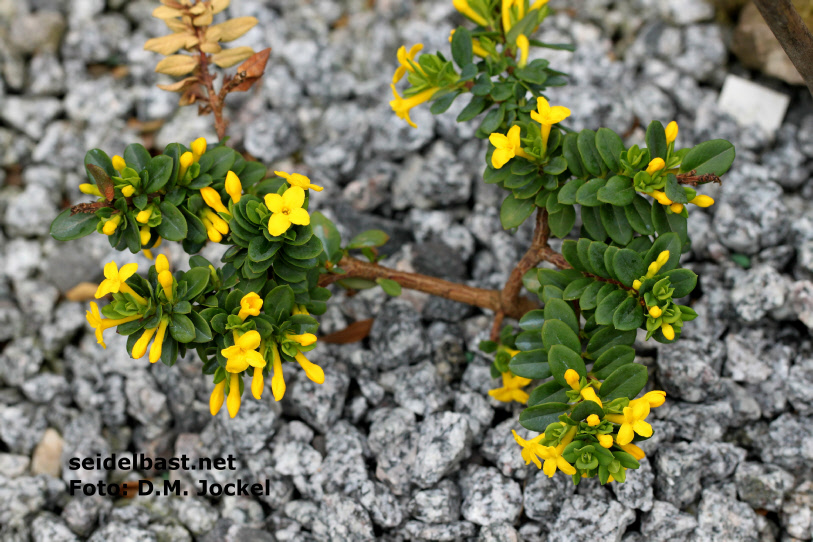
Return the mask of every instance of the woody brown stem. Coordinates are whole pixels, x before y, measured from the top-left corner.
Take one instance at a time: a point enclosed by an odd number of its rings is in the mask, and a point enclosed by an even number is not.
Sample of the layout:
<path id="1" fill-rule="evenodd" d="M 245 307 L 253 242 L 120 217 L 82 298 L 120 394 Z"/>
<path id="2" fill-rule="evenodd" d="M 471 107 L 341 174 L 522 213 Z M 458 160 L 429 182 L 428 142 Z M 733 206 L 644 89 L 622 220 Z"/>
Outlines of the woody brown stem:
<path id="1" fill-rule="evenodd" d="M 754 0 L 755 5 L 791 61 L 805 82 L 809 90 L 813 96 L 813 35 L 795 8 L 790 0 Z"/>
<path id="2" fill-rule="evenodd" d="M 214 122 L 217 135 L 221 141 L 224 137 L 226 132 L 227 122 L 223 116 L 223 101 L 214 88 L 214 78 L 209 69 L 209 61 L 208 54 L 202 51 L 198 44 L 195 48 L 199 54 L 199 72 L 198 77 L 202 86 L 206 89 L 207 95 L 208 107 L 212 112 L 214 116 Z M 200 43 L 205 42 L 205 32 L 201 27 L 195 27 L 196 34 Z"/>

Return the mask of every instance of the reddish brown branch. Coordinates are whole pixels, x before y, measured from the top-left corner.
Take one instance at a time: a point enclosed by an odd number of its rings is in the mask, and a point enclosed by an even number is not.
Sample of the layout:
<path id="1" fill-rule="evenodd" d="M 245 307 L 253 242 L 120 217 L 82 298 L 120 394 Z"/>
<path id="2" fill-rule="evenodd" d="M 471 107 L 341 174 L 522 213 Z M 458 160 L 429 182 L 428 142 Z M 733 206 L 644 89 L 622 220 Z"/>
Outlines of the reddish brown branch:
<path id="1" fill-rule="evenodd" d="M 223 102 L 214 88 L 214 78 L 209 69 L 209 61 L 208 54 L 200 49 L 200 43 L 205 43 L 205 34 L 204 29 L 196 26 L 196 32 L 199 42 L 195 47 L 199 55 L 199 70 L 198 77 L 201 85 L 206 89 L 208 106 L 205 108 L 211 110 L 214 116 L 215 129 L 219 139 L 223 139 L 226 132 L 227 122 L 223 116 Z"/>
<path id="2" fill-rule="evenodd" d="M 755 4 L 773 33 L 808 87 L 813 96 L 813 36 L 810 31 L 790 0 L 755 0 Z"/>
<path id="3" fill-rule="evenodd" d="M 390 269 L 376 264 L 345 256 L 337 265 L 347 272 L 343 274 L 330 274 L 322 275 L 319 282 L 320 286 L 325 286 L 347 278 L 359 278 L 374 281 L 379 278 L 389 279 L 398 283 L 403 287 L 490 310 L 496 313 L 502 311 L 501 296 L 501 291 L 478 288 L 452 282 L 434 277 Z M 523 299 L 514 306 L 510 312 L 505 312 L 506 316 L 517 319 L 529 311 L 539 306 L 529 299 Z"/>

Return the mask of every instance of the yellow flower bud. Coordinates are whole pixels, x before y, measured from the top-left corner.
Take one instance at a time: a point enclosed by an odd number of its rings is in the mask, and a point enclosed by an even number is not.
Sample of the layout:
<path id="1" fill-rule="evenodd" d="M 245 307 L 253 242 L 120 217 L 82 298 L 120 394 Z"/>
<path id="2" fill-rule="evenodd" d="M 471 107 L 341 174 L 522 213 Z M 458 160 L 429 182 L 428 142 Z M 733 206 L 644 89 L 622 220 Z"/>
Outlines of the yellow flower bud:
<path id="1" fill-rule="evenodd" d="M 205 187 L 200 189 L 200 193 L 206 204 L 217 212 L 229 213 L 228 209 L 223 204 L 219 193 L 214 189 L 210 187 Z"/>
<path id="2" fill-rule="evenodd" d="M 225 396 L 224 391 L 226 381 L 225 379 L 215 385 L 210 396 L 209 404 L 210 408 L 210 412 L 212 416 L 215 416 L 219 411 L 224 401 Z"/>
<path id="3" fill-rule="evenodd" d="M 649 164 L 647 168 L 646 172 L 651 175 L 665 168 L 666 165 L 664 160 L 659 157 L 655 157 L 657 158 L 652 159 Z"/>
<path id="4" fill-rule="evenodd" d="M 89 195 L 93 195 L 99 197 L 103 196 L 102 195 L 97 186 L 93 184 L 87 183 L 83 183 L 79 185 L 80 192 Z"/>
<path id="5" fill-rule="evenodd" d="M 123 196 L 127 197 L 131 197 L 135 192 L 136 191 L 135 187 L 131 185 L 127 185 L 121 189 Z"/>
<path id="6" fill-rule="evenodd" d="M 204 209 L 203 214 L 206 218 L 218 232 L 224 235 L 229 233 L 229 228 L 228 223 L 224 220 L 218 215 L 209 209 Z"/>
<path id="7" fill-rule="evenodd" d="M 672 326 L 669 324 L 664 323 L 663 325 L 662 323 L 661 329 L 665 337 L 669 340 L 674 340 L 675 336 L 675 332 Z"/>
<path id="8" fill-rule="evenodd" d="M 150 328 L 145 330 L 141 336 L 136 342 L 132 350 L 132 355 L 133 359 L 139 359 L 143 357 L 146 353 L 149 343 L 158 328 Z"/>
<path id="9" fill-rule="evenodd" d="M 169 271 L 165 270 L 158 273 L 158 281 L 161 285 L 168 300 L 171 302 L 173 301 L 173 291 L 174 279 L 172 275 Z"/>
<path id="10" fill-rule="evenodd" d="M 207 234 L 210 241 L 218 243 L 222 240 L 222 236 L 213 225 L 211 221 L 204 217 L 200 217 L 202 222 L 207 231 Z"/>
<path id="11" fill-rule="evenodd" d="M 656 264 L 657 262 L 659 266 L 659 268 L 666 264 L 668 261 L 670 257 L 670 252 L 667 250 L 665 250 L 660 253 L 659 254 L 656 260 Z"/>
<path id="12" fill-rule="evenodd" d="M 608 448 L 612 447 L 613 443 L 613 440 L 612 436 L 607 434 L 602 434 L 604 435 L 597 435 L 597 439 L 598 439 L 600 445 L 604 448 Z"/>
<path id="13" fill-rule="evenodd" d="M 145 224 L 148 222 L 152 215 L 152 207 L 148 207 L 140 212 L 136 215 L 136 221 L 140 223 Z"/>
<path id="14" fill-rule="evenodd" d="M 714 204 L 714 199 L 706 195 L 698 195 L 689 202 L 700 207 L 705 208 L 709 207 Z"/>
<path id="15" fill-rule="evenodd" d="M 598 426 L 601 422 L 599 416 L 595 414 L 592 414 L 587 417 L 587 422 L 588 426 L 593 427 Z"/>
<path id="16" fill-rule="evenodd" d="M 655 408 L 660 406 L 664 404 L 666 392 L 659 390 L 654 390 L 645 394 L 640 400 L 644 401 L 649 403 L 650 407 Z"/>
<path id="17" fill-rule="evenodd" d="M 577 371 L 572 369 L 568 369 L 565 373 L 564 377 L 567 383 L 575 390 L 579 390 L 579 383 L 581 378 Z"/>
<path id="18" fill-rule="evenodd" d="M 642 284 L 640 280 L 637 279 L 633 281 L 632 288 L 636 290 L 640 290 Z"/>
<path id="19" fill-rule="evenodd" d="M 168 260 L 166 256 L 160 253 L 157 257 L 155 264 L 156 271 L 159 273 L 169 270 L 169 264 Z"/>
<path id="20" fill-rule="evenodd" d="M 195 161 L 193 153 L 188 151 L 180 156 L 179 161 L 179 169 L 178 180 L 181 181 L 183 180 L 187 170 L 190 165 Z"/>
<path id="21" fill-rule="evenodd" d="M 648 312 L 650 316 L 656 319 L 660 317 L 662 314 L 662 309 L 659 309 L 661 308 L 657 306 L 653 306 L 651 307 L 650 307 Z"/>
<path id="22" fill-rule="evenodd" d="M 126 166 L 125 160 L 119 155 L 114 155 L 111 160 L 114 169 L 119 172 L 123 171 Z"/>
<path id="23" fill-rule="evenodd" d="M 678 125 L 674 120 L 667 125 L 665 132 L 667 144 L 673 143 L 676 139 L 678 135 L 679 130 Z"/>
<path id="24" fill-rule="evenodd" d="M 262 393 L 264 389 L 264 384 L 263 369 L 259 367 L 255 367 L 251 387 L 252 394 L 256 400 L 260 400 Z"/>
<path id="25" fill-rule="evenodd" d="M 194 161 L 197 162 L 200 158 L 206 151 L 207 147 L 207 143 L 205 138 L 202 137 L 198 138 L 189 145 L 192 151 Z"/>
<path id="26" fill-rule="evenodd" d="M 237 175 L 232 171 L 228 171 L 225 181 L 225 189 L 235 204 L 239 202 L 241 198 L 242 192 L 242 187 L 241 182 Z"/>
<path id="27" fill-rule="evenodd" d="M 520 58 L 518 62 L 518 66 L 523 69 L 527 64 L 529 53 L 529 40 L 524 34 L 520 34 L 516 40 L 516 44 L 518 49 L 520 53 Z"/>
<path id="28" fill-rule="evenodd" d="M 683 210 L 683 204 L 678 203 L 674 203 L 670 205 L 670 208 L 674 214 L 680 214 Z"/>
<path id="29" fill-rule="evenodd" d="M 114 234 L 122 220 L 122 216 L 119 212 L 119 214 L 113 215 L 103 226 L 103 233 L 109 236 Z"/>
<path id="30" fill-rule="evenodd" d="M 665 205 L 671 205 L 673 202 L 667 197 L 665 193 L 661 191 L 656 190 L 652 192 L 653 198 L 657 200 L 660 204 Z"/>
<path id="31" fill-rule="evenodd" d="M 240 380 L 239 374 L 234 373 L 230 373 L 230 389 L 227 401 L 227 406 L 230 417 L 233 418 L 238 414 L 241 405 Z"/>
<path id="32" fill-rule="evenodd" d="M 161 357 L 163 344 L 167 328 L 169 322 L 168 318 L 163 318 L 160 323 L 158 329 L 155 339 L 150 349 L 149 358 L 150 363 L 156 363 Z"/>
<path id="33" fill-rule="evenodd" d="M 143 226 L 140 230 L 140 241 L 142 246 L 144 246 L 148 244 L 151 237 L 150 230 L 151 229 L 147 226 Z"/>
<path id="34" fill-rule="evenodd" d="M 259 316 L 263 303 L 263 299 L 255 292 L 251 292 L 242 297 L 240 304 L 241 307 L 237 317 L 244 321 L 249 316 Z"/>

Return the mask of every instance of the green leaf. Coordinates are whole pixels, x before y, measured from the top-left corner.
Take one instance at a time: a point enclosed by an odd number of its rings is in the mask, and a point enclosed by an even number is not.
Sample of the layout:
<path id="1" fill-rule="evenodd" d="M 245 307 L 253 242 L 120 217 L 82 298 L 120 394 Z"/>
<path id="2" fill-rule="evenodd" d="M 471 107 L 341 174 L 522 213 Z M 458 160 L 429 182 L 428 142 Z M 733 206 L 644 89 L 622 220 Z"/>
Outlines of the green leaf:
<path id="1" fill-rule="evenodd" d="M 610 278 L 610 275 L 605 266 L 604 261 L 604 256 L 609 247 L 604 242 L 594 241 L 596 242 L 591 242 L 588 248 L 587 254 L 590 266 L 593 270 L 595 275 L 605 278 Z"/>
<path id="2" fill-rule="evenodd" d="M 565 158 L 561 156 L 557 156 L 551 160 L 550 163 L 543 168 L 544 172 L 551 175 L 558 175 L 564 172 L 567 168 L 567 163 Z"/>
<path id="3" fill-rule="evenodd" d="M 195 331 L 195 335 L 194 342 L 199 343 L 206 343 L 212 341 L 212 333 L 208 323 L 199 313 L 192 311 L 187 315 L 194 325 Z"/>
<path id="4" fill-rule="evenodd" d="M 569 181 L 564 185 L 562 187 L 558 193 L 558 201 L 563 204 L 572 205 L 577 203 L 577 192 L 586 181 L 577 178 Z"/>
<path id="5" fill-rule="evenodd" d="M 200 219 L 182 206 L 180 209 L 186 221 L 188 230 L 186 240 L 195 243 L 205 243 L 208 237 L 205 227 Z"/>
<path id="6" fill-rule="evenodd" d="M 548 361 L 551 372 L 554 378 L 560 385 L 569 387 L 564 377 L 566 371 L 570 369 L 574 370 L 582 377 L 586 376 L 586 368 L 582 357 L 571 349 L 563 345 L 553 345 L 548 352 Z"/>
<path id="7" fill-rule="evenodd" d="M 681 253 L 681 242 L 679 236 L 675 233 L 666 233 L 657 238 L 647 253 L 644 259 L 644 263 L 646 268 L 655 261 L 660 253 L 665 250 L 669 250 L 669 258 L 666 264 L 661 267 L 660 273 L 664 273 L 677 267 Z"/>
<path id="8" fill-rule="evenodd" d="M 604 411 L 597 403 L 591 400 L 587 400 L 578 404 L 573 410 L 569 417 L 575 421 L 583 421 L 589 416 L 594 414 L 600 418 L 604 416 Z"/>
<path id="9" fill-rule="evenodd" d="M 625 397 L 630 399 L 634 399 L 646 385 L 648 378 L 647 370 L 645 366 L 633 363 L 623 365 L 610 374 L 603 383 L 599 391 L 599 397 L 605 401 L 611 401 L 615 399 Z"/>
<path id="10" fill-rule="evenodd" d="M 595 320 L 598 325 L 610 325 L 613 321 L 613 315 L 619 306 L 628 296 L 626 292 L 621 290 L 617 290 L 605 296 L 597 306 L 595 314 Z"/>
<path id="11" fill-rule="evenodd" d="M 578 254 L 578 243 L 573 240 L 565 240 L 562 244 L 562 254 L 567 262 L 575 269 L 581 271 L 589 271 L 581 261 Z M 564 289 L 570 281 L 560 285 L 556 284 L 560 288 Z"/>
<path id="12" fill-rule="evenodd" d="M 581 214 L 583 226 L 585 231 L 590 238 L 601 242 L 607 238 L 607 233 L 602 223 L 601 216 L 600 207 L 583 207 L 581 209 Z"/>
<path id="13" fill-rule="evenodd" d="M 583 293 L 579 300 L 579 305 L 582 310 L 591 310 L 596 308 L 597 302 L 597 295 L 600 289 L 606 284 L 595 280 Z"/>
<path id="14" fill-rule="evenodd" d="M 188 231 L 187 223 L 182 214 L 175 205 L 167 201 L 163 201 L 158 205 L 162 214 L 162 222 L 157 226 L 157 230 L 160 236 L 169 241 L 181 241 L 186 238 Z"/>
<path id="15" fill-rule="evenodd" d="M 623 208 L 608 204 L 603 204 L 600 209 L 601 222 L 610 238 L 615 242 L 623 246 L 627 245 L 632 239 L 633 235 L 633 231 L 627 219 Z"/>
<path id="16" fill-rule="evenodd" d="M 569 301 L 578 299 L 587 287 L 594 282 L 594 279 L 587 277 L 583 278 L 577 279 L 568 284 L 563 293 L 563 298 L 565 301 Z"/>
<path id="17" fill-rule="evenodd" d="M 516 348 L 523 351 L 527 351 L 539 349 L 544 347 L 541 334 L 539 331 L 523 331 L 517 335 L 515 340 Z"/>
<path id="18" fill-rule="evenodd" d="M 651 204 L 643 197 L 635 193 L 631 203 L 624 208 L 626 217 L 631 227 L 638 233 L 642 235 L 653 235 L 655 231 L 651 215 Z"/>
<path id="19" fill-rule="evenodd" d="M 511 358 L 508 366 L 510 371 L 514 374 L 525 378 L 538 379 L 544 379 L 551 376 L 551 372 L 547 360 L 547 356 L 543 349 L 535 349 L 537 350 L 524 351 L 517 354 Z"/>
<path id="20" fill-rule="evenodd" d="M 562 152 L 568 164 L 568 168 L 575 177 L 579 178 L 583 178 L 588 175 L 582 163 L 578 147 L 578 134 L 574 133 L 569 133 L 563 140 Z"/>
<path id="21" fill-rule="evenodd" d="M 520 200 L 514 197 L 513 194 L 509 194 L 505 199 L 502 204 L 500 212 L 500 218 L 503 228 L 507 230 L 519 226 L 533 213 L 535 206 L 532 200 Z"/>
<path id="22" fill-rule="evenodd" d="M 146 168 L 151 159 L 151 155 L 143 145 L 136 143 L 132 143 L 127 146 L 123 155 L 123 157 L 128 166 L 139 172 L 145 168 Z"/>
<path id="23" fill-rule="evenodd" d="M 212 149 L 203 154 L 199 160 L 200 168 L 200 174 L 209 173 L 215 179 L 224 178 L 232 167 L 236 159 L 236 153 L 233 149 L 224 146 L 220 146 Z"/>
<path id="24" fill-rule="evenodd" d="M 139 232 L 139 225 L 136 221 L 133 212 L 129 212 L 124 215 L 124 220 L 126 223 L 127 227 L 122 230 L 125 224 L 123 222 L 119 229 L 122 233 L 122 239 L 126 244 L 131 253 L 136 254 L 140 252 L 141 248 L 141 244 Z"/>
<path id="25" fill-rule="evenodd" d="M 50 233 L 53 238 L 59 241 L 68 241 L 78 239 L 96 231 L 96 226 L 100 219 L 94 213 L 78 213 L 71 216 L 71 209 L 64 210 L 55 218 L 50 227 Z"/>
<path id="26" fill-rule="evenodd" d="M 676 233 L 683 246 L 688 242 L 687 221 L 682 215 L 673 213 L 667 213 L 665 206 L 656 203 L 652 207 L 652 211 L 651 215 L 654 227 L 659 234 Z"/>
<path id="27" fill-rule="evenodd" d="M 669 173 L 667 176 L 666 184 L 664 188 L 664 192 L 671 201 L 675 203 L 687 204 L 688 202 L 685 190 L 678 184 L 677 177 L 673 174 Z"/>
<path id="28" fill-rule="evenodd" d="M 266 296 L 263 303 L 263 312 L 272 319 L 276 325 L 280 325 L 289 319 L 292 313 L 295 301 L 295 296 L 291 287 L 287 285 L 274 287 Z"/>
<path id="29" fill-rule="evenodd" d="M 460 94 L 459 92 L 449 92 L 433 100 L 432 106 L 430 108 L 430 112 L 435 115 L 441 114 L 447 111 L 451 106 L 454 101 Z"/>
<path id="30" fill-rule="evenodd" d="M 340 254 L 341 242 L 341 237 L 334 223 L 327 218 L 320 212 L 317 211 L 310 214 L 310 225 L 312 226 L 314 235 L 318 237 L 322 243 L 326 255 L 328 259 L 332 259 L 335 255 Z"/>
<path id="31" fill-rule="evenodd" d="M 646 267 L 640 255 L 632 250 L 626 249 L 619 249 L 613 259 L 613 269 L 617 278 L 624 286 L 631 287 L 634 281 L 646 273 Z"/>
<path id="32" fill-rule="evenodd" d="M 307 242 L 301 245 L 295 245 L 285 244 L 283 248 L 285 255 L 297 260 L 306 260 L 313 259 L 319 256 L 323 253 L 323 246 L 319 236 L 313 235 Z"/>
<path id="33" fill-rule="evenodd" d="M 536 405 L 525 409 L 519 414 L 519 423 L 528 430 L 543 433 L 549 424 L 558 421 L 559 416 L 568 412 L 569 406 L 565 403 L 560 403 L 553 402 Z"/>
<path id="34" fill-rule="evenodd" d="M 173 171 L 174 164 L 171 157 L 164 155 L 159 155 L 150 159 L 147 169 L 149 176 L 149 180 L 142 190 L 148 194 L 154 193 L 163 188 L 169 180 Z"/>
<path id="35" fill-rule="evenodd" d="M 623 331 L 634 330 L 640 327 L 644 321 L 644 316 L 643 309 L 637 297 L 627 297 L 619 306 L 613 314 L 613 326 L 617 329 Z"/>
<path id="36" fill-rule="evenodd" d="M 560 299 L 552 299 L 544 306 L 544 314 L 545 320 L 560 320 L 567 324 L 574 332 L 578 334 L 579 330 L 578 320 L 572 307 L 567 302 Z"/>
<path id="37" fill-rule="evenodd" d="M 560 403 L 565 403 L 568 401 L 567 390 L 554 380 L 552 380 L 537 387 L 531 392 L 527 403 L 529 407 L 534 406 L 539 404 L 555 402 Z"/>
<path id="38" fill-rule="evenodd" d="M 549 269 L 537 269 L 537 277 L 538 281 L 541 286 L 551 285 L 563 290 L 571 281 L 582 277 L 582 273 L 574 269 L 572 270 L 560 270 L 560 271 Z M 572 243 L 575 247 L 575 242 L 571 241 L 566 241 L 566 243 Z"/>
<path id="39" fill-rule="evenodd" d="M 472 39 L 470 31 L 464 27 L 458 27 L 452 37 L 451 46 L 452 56 L 456 64 L 462 68 L 472 63 L 473 55 Z"/>
<path id="40" fill-rule="evenodd" d="M 603 260 L 604 268 L 607 272 L 610 279 L 619 280 L 615 272 L 613 265 L 613 260 L 615 255 L 619 250 L 619 248 L 615 246 L 608 246 L 606 251 L 604 252 L 604 256 Z"/>
<path id="41" fill-rule="evenodd" d="M 619 160 L 621 154 L 626 150 L 622 140 L 615 132 L 607 128 L 601 128 L 597 131 L 596 138 L 596 146 L 601 157 L 611 172 L 618 173 L 624 169 Z"/>
<path id="42" fill-rule="evenodd" d="M 483 96 L 473 96 L 471 101 L 464 108 L 457 117 L 456 120 L 459 123 L 468 121 L 473 119 L 479 115 L 485 109 L 488 102 Z"/>
<path id="43" fill-rule="evenodd" d="M 608 180 L 606 184 L 597 191 L 597 199 L 602 202 L 616 206 L 623 207 L 631 204 L 636 194 L 632 182 L 629 178 L 620 176 L 614 176 Z"/>
<path id="44" fill-rule="evenodd" d="M 545 321 L 544 316 L 544 311 L 541 309 L 537 309 L 528 312 L 520 319 L 518 324 L 521 329 L 525 331 L 540 331 Z"/>
<path id="45" fill-rule="evenodd" d="M 562 345 L 567 347 L 577 353 L 581 353 L 581 343 L 576 333 L 571 329 L 569 325 L 560 320 L 549 320 L 544 323 L 542 330 L 542 336 L 544 348 L 548 350 L 556 345 Z"/>
<path id="46" fill-rule="evenodd" d="M 552 235 L 559 238 L 565 237 L 572 229 L 575 224 L 576 216 L 574 207 L 570 205 L 564 205 L 560 211 L 549 215 L 548 222 Z"/>
<path id="47" fill-rule="evenodd" d="M 680 167 L 680 173 L 686 173 L 694 170 L 697 175 L 712 174 L 720 176 L 726 173 L 731 166 L 735 158 L 736 152 L 734 147 L 730 142 L 720 139 L 705 142 L 696 146 L 684 157 Z"/>
<path id="48" fill-rule="evenodd" d="M 663 274 L 670 278 L 671 286 L 674 290 L 672 297 L 674 299 L 678 299 L 687 296 L 693 291 L 696 286 L 698 277 L 695 273 L 688 269 L 674 269 Z"/>
<path id="49" fill-rule="evenodd" d="M 587 354 L 591 359 L 595 359 L 599 357 L 606 351 L 614 346 L 621 345 L 631 346 L 634 342 L 636 337 L 636 331 L 620 331 L 610 326 L 606 326 L 596 332 L 591 338 L 587 346 Z"/>
<path id="50" fill-rule="evenodd" d="M 206 267 L 195 267 L 186 272 L 183 276 L 183 282 L 185 282 L 187 286 L 186 294 L 182 298 L 182 300 L 191 301 L 203 292 L 208 285 L 210 278 L 210 270 Z"/>
<path id="51" fill-rule="evenodd" d="M 607 180 L 599 178 L 594 178 L 582 185 L 576 192 L 576 202 L 584 206 L 591 207 L 601 205 L 602 203 L 598 198 L 598 193 L 601 188 L 605 186 Z"/>
<path id="52" fill-rule="evenodd" d="M 479 130 L 485 134 L 489 134 L 492 133 L 499 128 L 503 121 L 506 109 L 504 102 L 499 108 L 494 108 L 487 113 L 480 125 Z"/>
<path id="53" fill-rule="evenodd" d="M 646 132 L 646 143 L 650 153 L 650 160 L 659 157 L 665 160 L 667 156 L 668 147 L 667 145 L 664 127 L 658 120 L 650 122 Z"/>
<path id="54" fill-rule="evenodd" d="M 375 282 L 381 287 L 384 292 L 393 297 L 400 296 L 402 291 L 401 286 L 399 283 L 393 280 L 384 278 L 377 278 Z"/>
<path id="55" fill-rule="evenodd" d="M 109 156 L 103 151 L 99 149 L 92 149 L 86 153 L 84 160 L 84 165 L 86 166 L 91 164 L 101 168 L 110 177 L 117 176 L 118 174 L 112 165 L 112 162 Z M 91 183 L 96 183 L 96 179 L 88 172 L 86 167 L 87 176 Z"/>
<path id="56" fill-rule="evenodd" d="M 193 341 L 196 336 L 195 327 L 191 319 L 185 315 L 181 314 L 173 314 L 170 320 L 169 329 L 170 335 L 180 343 L 188 343 Z"/>
<path id="57" fill-rule="evenodd" d="M 629 346 L 619 345 L 607 349 L 596 361 L 591 369 L 591 373 L 600 380 L 604 380 L 618 368 L 624 365 L 634 362 L 635 356 L 635 349 Z"/>
<path id="58" fill-rule="evenodd" d="M 242 186 L 244 190 L 263 180 L 266 177 L 267 169 L 261 162 L 247 161 L 244 166 L 239 176 Z"/>
<path id="59" fill-rule="evenodd" d="M 348 248 L 353 249 L 359 249 L 365 247 L 381 247 L 389 240 L 390 236 L 381 230 L 374 229 L 365 231 L 353 237 L 348 245 Z"/>
<path id="60" fill-rule="evenodd" d="M 588 173 L 596 177 L 602 176 L 603 170 L 603 163 L 596 145 L 596 133 L 588 129 L 583 129 L 578 135 L 577 144 L 581 159 L 585 169 Z"/>

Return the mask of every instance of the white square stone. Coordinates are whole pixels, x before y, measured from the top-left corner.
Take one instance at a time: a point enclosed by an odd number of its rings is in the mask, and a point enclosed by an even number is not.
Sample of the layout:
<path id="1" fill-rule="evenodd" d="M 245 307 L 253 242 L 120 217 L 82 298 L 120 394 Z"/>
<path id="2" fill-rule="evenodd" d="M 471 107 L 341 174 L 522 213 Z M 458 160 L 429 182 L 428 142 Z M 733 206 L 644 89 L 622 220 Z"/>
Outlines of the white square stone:
<path id="1" fill-rule="evenodd" d="M 773 136 L 780 126 L 788 108 L 790 98 L 786 95 L 737 76 L 729 74 L 726 78 L 718 102 L 718 108 L 730 115 L 742 126 L 757 126 Z"/>

